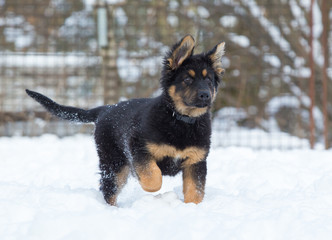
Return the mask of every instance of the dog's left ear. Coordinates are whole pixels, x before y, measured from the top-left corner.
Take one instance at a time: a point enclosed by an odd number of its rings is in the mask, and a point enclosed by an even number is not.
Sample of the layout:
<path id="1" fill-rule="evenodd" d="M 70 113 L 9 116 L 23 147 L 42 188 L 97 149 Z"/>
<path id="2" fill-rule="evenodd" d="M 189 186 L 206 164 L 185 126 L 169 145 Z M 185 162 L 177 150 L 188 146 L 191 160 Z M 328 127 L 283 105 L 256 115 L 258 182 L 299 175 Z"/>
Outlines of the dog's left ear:
<path id="1" fill-rule="evenodd" d="M 166 59 L 171 70 L 174 70 L 178 68 L 184 61 L 185 60 L 193 54 L 194 46 L 195 46 L 195 42 L 194 38 L 190 35 L 186 35 L 186 36 L 173 46 L 173 48 L 169 55 L 170 56 Z"/>
<path id="2" fill-rule="evenodd" d="M 222 68 L 222 64 L 221 59 L 225 52 L 225 42 L 218 43 L 212 50 L 207 53 L 207 54 L 210 59 L 212 63 L 212 67 L 220 79 L 224 73 L 225 70 Z"/>

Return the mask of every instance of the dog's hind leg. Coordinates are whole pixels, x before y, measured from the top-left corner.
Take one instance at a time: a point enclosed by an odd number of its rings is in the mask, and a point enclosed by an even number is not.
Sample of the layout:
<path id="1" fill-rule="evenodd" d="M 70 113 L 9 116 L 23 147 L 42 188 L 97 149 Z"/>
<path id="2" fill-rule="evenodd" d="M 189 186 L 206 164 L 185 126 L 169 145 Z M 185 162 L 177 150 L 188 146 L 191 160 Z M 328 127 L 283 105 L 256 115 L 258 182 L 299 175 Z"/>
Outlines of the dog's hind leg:
<path id="1" fill-rule="evenodd" d="M 120 171 L 121 172 L 115 172 L 111 170 L 107 172 L 107 170 L 105 171 L 102 170 L 102 176 L 100 182 L 100 188 L 103 193 L 105 201 L 111 205 L 115 206 L 117 203 L 117 198 L 120 192 L 126 183 L 128 178 L 129 172 L 129 166 L 125 165 Z"/>
<path id="2" fill-rule="evenodd" d="M 123 187 L 126 183 L 129 175 L 130 169 L 126 157 L 120 149 L 116 147 L 108 145 L 107 147 L 102 145 L 98 145 L 98 153 L 100 160 L 100 168 L 101 172 L 100 189 L 104 196 L 105 201 L 111 205 L 116 205 L 117 201 L 117 197 Z"/>

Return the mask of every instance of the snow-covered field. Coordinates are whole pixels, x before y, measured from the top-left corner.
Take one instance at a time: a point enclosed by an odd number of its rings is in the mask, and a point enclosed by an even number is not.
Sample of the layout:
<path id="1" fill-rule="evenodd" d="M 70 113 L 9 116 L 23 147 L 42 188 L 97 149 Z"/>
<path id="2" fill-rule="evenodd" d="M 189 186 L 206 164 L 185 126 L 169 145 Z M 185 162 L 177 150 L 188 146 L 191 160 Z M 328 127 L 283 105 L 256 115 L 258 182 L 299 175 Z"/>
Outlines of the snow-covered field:
<path id="1" fill-rule="evenodd" d="M 246 239 L 281 239 L 330 239 L 332 235 L 332 151 L 315 150 L 267 151 L 240 147 L 216 148 L 212 149 L 208 159 L 208 173 L 205 200 L 199 205 L 183 203 L 181 176 L 164 178 L 162 190 L 154 194 L 144 192 L 135 178 L 131 178 L 119 198 L 119 207 L 112 207 L 105 204 L 102 196 L 98 189 L 98 161 L 92 137 L 78 135 L 61 139 L 51 135 L 46 135 L 36 138 L 15 137 L 11 138 L 0 138 L 0 240 L 17 239 L 145 239 Z"/>

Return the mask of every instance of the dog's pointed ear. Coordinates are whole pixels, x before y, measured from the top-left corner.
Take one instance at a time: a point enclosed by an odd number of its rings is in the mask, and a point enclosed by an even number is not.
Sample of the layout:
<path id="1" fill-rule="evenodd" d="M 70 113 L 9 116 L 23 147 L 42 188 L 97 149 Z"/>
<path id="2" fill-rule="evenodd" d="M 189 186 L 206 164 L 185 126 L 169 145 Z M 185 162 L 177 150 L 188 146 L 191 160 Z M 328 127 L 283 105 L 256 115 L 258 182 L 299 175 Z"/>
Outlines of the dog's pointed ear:
<path id="1" fill-rule="evenodd" d="M 218 77 L 222 77 L 222 74 L 223 76 L 225 70 L 222 67 L 222 60 L 221 62 L 222 57 L 225 53 L 225 42 L 222 42 L 218 44 L 207 54 L 210 59 L 212 63 L 212 67 L 216 73 L 217 73 Z"/>
<path id="2" fill-rule="evenodd" d="M 167 59 L 167 63 L 171 70 L 174 70 L 178 68 L 188 57 L 192 56 L 195 45 L 195 41 L 193 37 L 190 35 L 186 35 L 186 36 L 182 38 L 179 42 L 174 45 Z"/>

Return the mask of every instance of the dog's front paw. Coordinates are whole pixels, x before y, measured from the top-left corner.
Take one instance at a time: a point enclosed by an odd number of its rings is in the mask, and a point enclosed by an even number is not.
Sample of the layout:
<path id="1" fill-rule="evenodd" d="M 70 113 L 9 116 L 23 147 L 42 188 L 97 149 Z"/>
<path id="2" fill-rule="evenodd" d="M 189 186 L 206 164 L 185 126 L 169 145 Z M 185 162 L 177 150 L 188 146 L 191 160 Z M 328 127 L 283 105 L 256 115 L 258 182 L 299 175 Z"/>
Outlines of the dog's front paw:
<path id="1" fill-rule="evenodd" d="M 162 174 L 160 169 L 157 165 L 155 161 L 150 161 L 148 165 L 144 166 L 140 166 L 136 168 L 136 169 L 139 179 L 140 184 L 145 191 L 150 192 L 154 192 L 159 191 L 162 185 Z"/>

